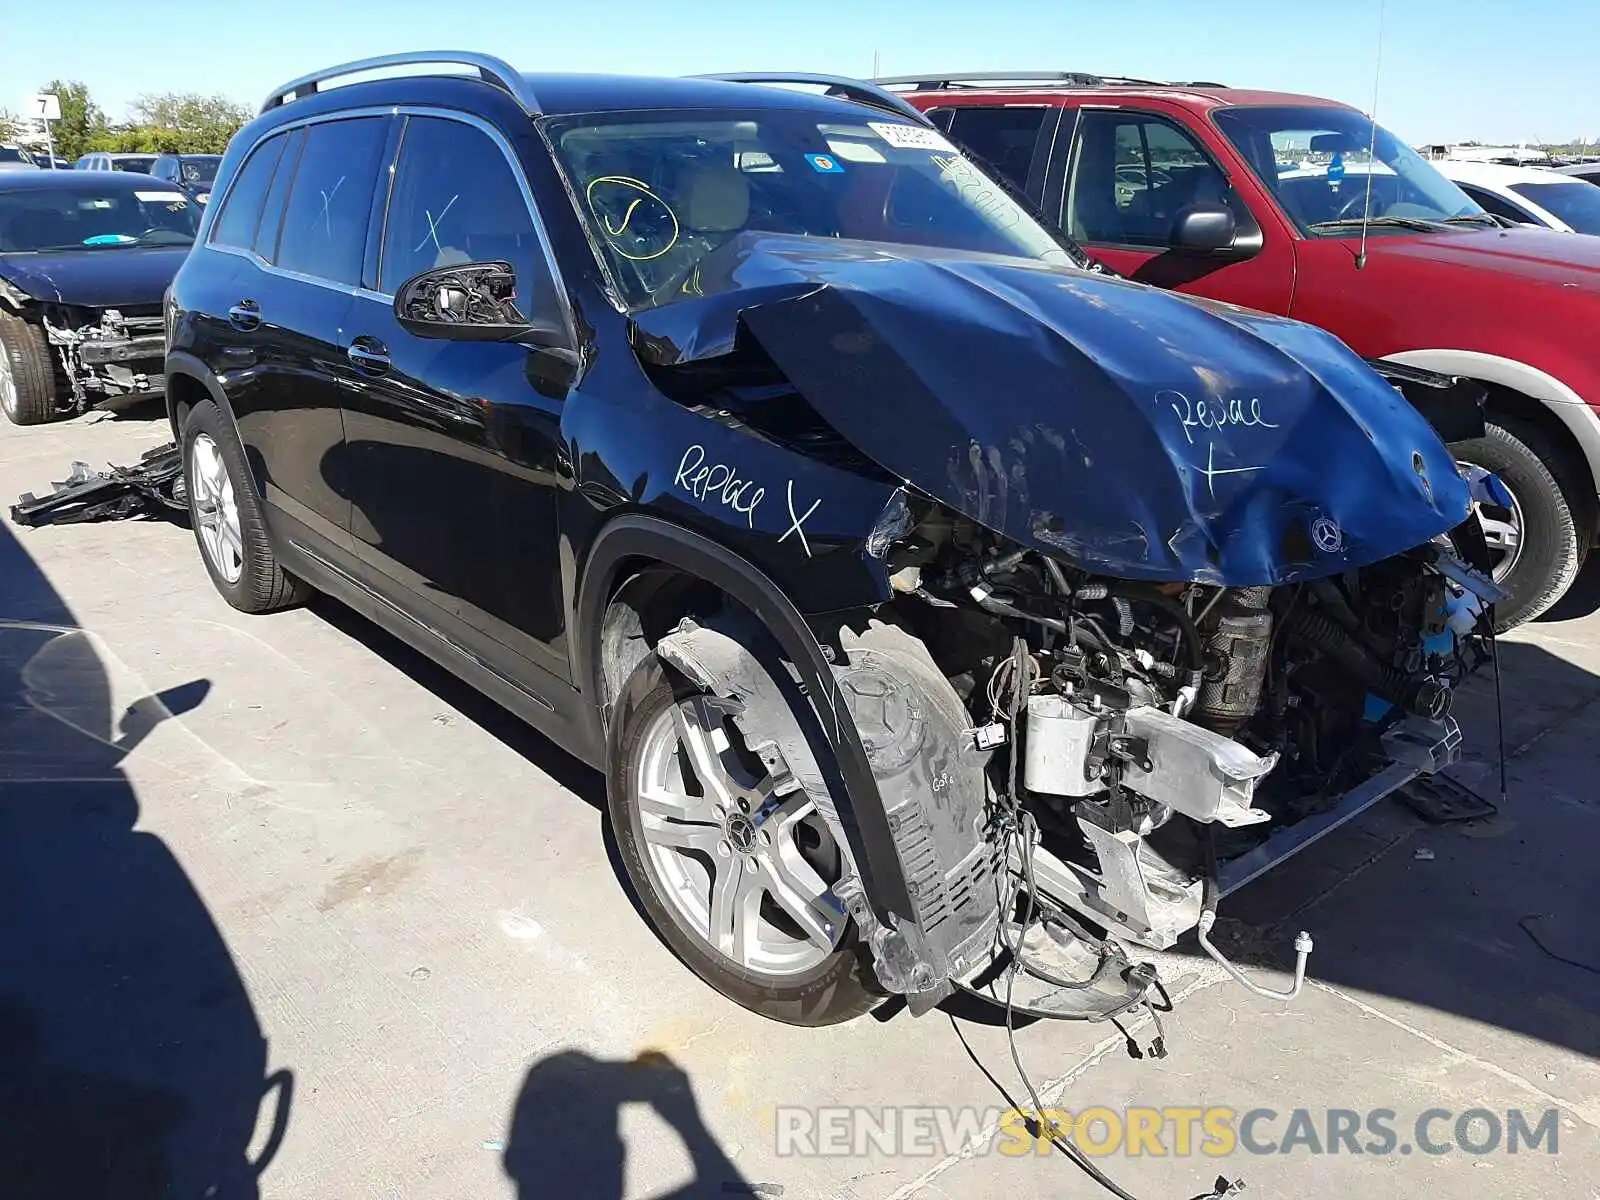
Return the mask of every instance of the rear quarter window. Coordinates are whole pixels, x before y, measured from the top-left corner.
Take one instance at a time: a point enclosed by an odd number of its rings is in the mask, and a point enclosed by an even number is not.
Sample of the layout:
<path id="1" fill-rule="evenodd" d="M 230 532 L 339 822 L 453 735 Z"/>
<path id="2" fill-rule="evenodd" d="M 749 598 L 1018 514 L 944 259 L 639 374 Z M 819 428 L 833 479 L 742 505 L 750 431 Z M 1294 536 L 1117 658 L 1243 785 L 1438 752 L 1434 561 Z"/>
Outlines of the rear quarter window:
<path id="1" fill-rule="evenodd" d="M 253 245 L 265 197 L 286 141 L 286 135 L 280 133 L 270 137 L 253 149 L 237 173 L 223 203 L 211 240 L 216 245 L 248 249 Z"/>

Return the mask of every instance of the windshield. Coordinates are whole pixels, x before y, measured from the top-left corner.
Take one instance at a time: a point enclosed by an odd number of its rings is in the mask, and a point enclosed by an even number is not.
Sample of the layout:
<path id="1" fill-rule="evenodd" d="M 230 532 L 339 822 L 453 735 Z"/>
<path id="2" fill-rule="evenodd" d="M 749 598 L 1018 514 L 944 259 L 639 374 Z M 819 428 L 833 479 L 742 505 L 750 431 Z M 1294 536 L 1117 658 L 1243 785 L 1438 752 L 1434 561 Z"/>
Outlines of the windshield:
<path id="1" fill-rule="evenodd" d="M 200 156 L 198 157 L 186 157 L 180 160 L 181 177 L 184 183 L 213 183 L 220 161 L 220 156 Z"/>
<path id="2" fill-rule="evenodd" d="M 111 160 L 111 169 L 121 171 L 137 173 L 148 173 L 152 167 L 155 160 L 153 156 L 132 156 L 115 158 Z"/>
<path id="3" fill-rule="evenodd" d="M 0 191 L 0 253 L 103 249 L 124 246 L 187 246 L 195 239 L 198 209 L 179 191 L 152 186 L 151 190 L 36 188 Z"/>
<path id="4" fill-rule="evenodd" d="M 1216 112 L 1215 121 L 1304 234 L 1349 237 L 1365 216 L 1381 222 L 1374 232 L 1384 233 L 1383 221 L 1395 225 L 1452 220 L 1492 222 L 1479 206 L 1406 144 L 1353 109 L 1318 106 L 1227 108 Z"/>
<path id="5" fill-rule="evenodd" d="M 1600 234 L 1600 187 L 1584 182 L 1552 181 L 1548 182 L 1516 183 L 1509 186 L 1511 190 L 1554 215 L 1577 232 L 1587 234 Z"/>
<path id="6" fill-rule="evenodd" d="M 33 161 L 27 153 L 16 147 L 0 146 L 0 163 L 33 165 Z"/>
<path id="7" fill-rule="evenodd" d="M 814 112 L 781 110 L 591 114 L 549 121 L 545 127 L 573 189 L 581 214 L 630 307 L 663 303 L 682 294 L 672 283 L 688 278 L 701 259 L 746 231 L 924 246 L 1015 256 L 1072 266 L 1067 249 L 998 184 L 932 129 L 887 114 L 846 121 L 818 121 Z"/>

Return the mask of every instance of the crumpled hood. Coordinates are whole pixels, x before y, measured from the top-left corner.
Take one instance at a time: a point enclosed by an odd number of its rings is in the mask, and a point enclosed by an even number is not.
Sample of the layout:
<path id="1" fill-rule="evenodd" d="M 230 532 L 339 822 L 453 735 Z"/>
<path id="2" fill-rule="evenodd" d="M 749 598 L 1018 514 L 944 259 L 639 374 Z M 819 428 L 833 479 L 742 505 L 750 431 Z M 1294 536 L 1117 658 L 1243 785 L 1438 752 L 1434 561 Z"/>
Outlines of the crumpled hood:
<path id="1" fill-rule="evenodd" d="M 663 366 L 715 358 L 752 337 L 821 416 L 865 455 L 910 486 L 1011 539 L 1116 577 L 1249 586 L 1320 577 L 1382 559 L 1428 541 L 1468 516 L 1468 491 L 1437 435 L 1406 401 L 1338 340 L 1310 326 L 1092 274 L 1003 258 L 869 244 L 746 234 L 705 259 L 684 290 L 696 293 L 636 315 L 635 345 L 642 360 Z"/>
<path id="2" fill-rule="evenodd" d="M 14 287 L 42 301 L 101 308 L 160 304 L 168 286 L 189 252 L 189 247 L 133 247 L 0 255 L 0 276 Z"/>

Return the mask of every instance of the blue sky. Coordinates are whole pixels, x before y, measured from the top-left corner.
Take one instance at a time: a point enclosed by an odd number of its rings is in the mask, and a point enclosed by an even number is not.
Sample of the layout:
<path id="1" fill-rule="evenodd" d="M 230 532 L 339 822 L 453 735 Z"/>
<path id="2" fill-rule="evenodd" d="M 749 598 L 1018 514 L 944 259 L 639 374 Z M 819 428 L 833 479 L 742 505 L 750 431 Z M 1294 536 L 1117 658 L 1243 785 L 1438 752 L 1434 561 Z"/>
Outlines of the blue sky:
<path id="1" fill-rule="evenodd" d="M 1371 104 L 1380 0 L 1316 4 L 1283 0 L 925 0 L 914 4 L 848 0 L 601 0 L 579 4 L 438 0 L 270 0 L 244 4 L 134 0 L 67 0 L 55 4 L 18 1 L 0 23 L 0 80 L 17 95 L 0 94 L 0 107 L 19 109 L 24 95 L 50 77 L 80 78 L 115 118 L 139 93 L 169 90 L 220 92 L 252 105 L 273 85 L 323 65 L 395 50 L 442 47 L 492 51 L 528 70 L 606 70 L 651 73 L 787 68 L 866 75 L 877 51 L 885 74 L 945 69 L 1060 68 L 1160 78 L 1200 78 L 1331 96 L 1367 108 Z M 1478 0 L 1388 0 L 1378 119 L 1412 143 L 1476 137 L 1487 141 L 1600 139 L 1600 5 L 1588 0 L 1526 0 L 1514 5 Z"/>

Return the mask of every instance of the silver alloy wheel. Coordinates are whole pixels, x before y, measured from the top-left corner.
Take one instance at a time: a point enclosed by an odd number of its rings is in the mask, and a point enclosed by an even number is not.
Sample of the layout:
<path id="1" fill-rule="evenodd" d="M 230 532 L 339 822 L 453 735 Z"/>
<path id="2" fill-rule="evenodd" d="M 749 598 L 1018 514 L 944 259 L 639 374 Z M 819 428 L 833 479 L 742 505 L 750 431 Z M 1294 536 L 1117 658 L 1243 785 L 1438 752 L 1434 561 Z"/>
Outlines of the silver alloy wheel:
<path id="1" fill-rule="evenodd" d="M 229 584 L 236 583 L 242 575 L 243 565 L 242 535 L 233 485 L 216 442 L 209 434 L 199 433 L 190 448 L 189 476 L 202 547 L 212 567 Z"/>
<path id="2" fill-rule="evenodd" d="M 769 773 L 756 777 L 732 743 L 723 711 L 706 697 L 691 697 L 662 712 L 645 732 L 634 785 L 646 855 L 661 900 L 684 929 L 741 968 L 770 976 L 792 976 L 816 968 L 836 950 L 846 924 L 843 909 L 822 872 L 835 873 L 838 855 L 812 800 L 800 788 L 779 795 L 780 782 Z"/>
<path id="3" fill-rule="evenodd" d="M 1483 529 L 1492 560 L 1492 577 L 1497 582 L 1503 582 L 1520 560 L 1523 549 L 1525 525 L 1522 508 L 1515 492 L 1499 477 L 1512 502 L 1510 508 L 1473 501 L 1473 511 Z"/>
<path id="4" fill-rule="evenodd" d="M 18 410 L 18 394 L 16 381 L 13 372 L 9 353 L 1 339 L 0 341 L 0 408 L 9 416 L 14 417 Z"/>

